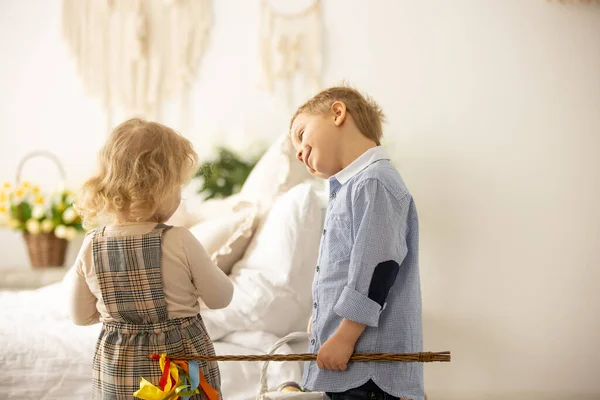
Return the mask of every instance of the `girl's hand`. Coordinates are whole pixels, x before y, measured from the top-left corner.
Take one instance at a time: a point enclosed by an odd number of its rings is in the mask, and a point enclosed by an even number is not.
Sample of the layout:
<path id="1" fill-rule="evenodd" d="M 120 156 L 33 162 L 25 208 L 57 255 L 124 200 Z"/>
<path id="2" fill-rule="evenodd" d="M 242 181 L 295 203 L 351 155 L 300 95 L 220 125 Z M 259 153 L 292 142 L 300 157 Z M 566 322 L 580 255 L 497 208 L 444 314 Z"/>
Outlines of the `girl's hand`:
<path id="1" fill-rule="evenodd" d="M 349 360 L 354 351 L 354 343 L 337 334 L 333 334 L 320 348 L 317 355 L 317 364 L 320 369 L 325 369 L 339 371 L 345 371 Z"/>

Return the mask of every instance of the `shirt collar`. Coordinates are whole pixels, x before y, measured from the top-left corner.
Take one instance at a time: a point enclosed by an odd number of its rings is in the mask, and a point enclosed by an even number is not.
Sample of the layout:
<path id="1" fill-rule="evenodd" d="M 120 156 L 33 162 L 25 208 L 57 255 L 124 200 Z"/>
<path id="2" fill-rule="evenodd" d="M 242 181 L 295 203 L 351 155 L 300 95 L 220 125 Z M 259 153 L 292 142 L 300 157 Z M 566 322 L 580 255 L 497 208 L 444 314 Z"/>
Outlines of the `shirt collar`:
<path id="1" fill-rule="evenodd" d="M 330 178 L 330 180 L 335 179 L 342 185 L 343 185 L 354 176 L 374 162 L 381 160 L 391 160 L 386 150 L 382 146 L 377 146 L 370 149 L 365 152 L 342 170 Z"/>

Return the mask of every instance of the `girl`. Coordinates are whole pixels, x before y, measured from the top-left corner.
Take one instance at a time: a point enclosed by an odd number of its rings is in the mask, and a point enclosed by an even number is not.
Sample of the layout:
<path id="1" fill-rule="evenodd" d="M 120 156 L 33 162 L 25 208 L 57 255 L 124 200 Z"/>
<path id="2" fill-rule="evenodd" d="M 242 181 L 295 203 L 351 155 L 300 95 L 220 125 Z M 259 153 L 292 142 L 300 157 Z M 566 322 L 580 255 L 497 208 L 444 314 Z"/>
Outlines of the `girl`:
<path id="1" fill-rule="evenodd" d="M 99 159 L 99 172 L 83 185 L 77 208 L 88 225 L 101 215 L 109 217 L 111 223 L 87 234 L 74 265 L 65 278 L 69 293 L 71 318 L 77 326 L 102 322 L 103 326 L 97 342 L 93 364 L 93 399 L 132 399 L 143 377 L 157 386 L 161 376 L 159 361 L 149 359 L 149 355 L 165 353 L 171 357 L 214 354 L 214 348 L 199 314 L 199 297 L 209 308 L 224 308 L 231 302 L 233 285 L 225 274 L 213 264 L 202 246 L 187 229 L 164 225 L 179 206 L 181 199 L 181 188 L 192 176 L 198 158 L 190 142 L 168 127 L 139 119 L 130 119 L 115 128 L 101 152 Z M 220 376 L 216 362 L 199 362 L 200 368 L 211 386 L 220 393 Z M 194 395 L 192 399 L 205 399 L 204 395 Z"/>

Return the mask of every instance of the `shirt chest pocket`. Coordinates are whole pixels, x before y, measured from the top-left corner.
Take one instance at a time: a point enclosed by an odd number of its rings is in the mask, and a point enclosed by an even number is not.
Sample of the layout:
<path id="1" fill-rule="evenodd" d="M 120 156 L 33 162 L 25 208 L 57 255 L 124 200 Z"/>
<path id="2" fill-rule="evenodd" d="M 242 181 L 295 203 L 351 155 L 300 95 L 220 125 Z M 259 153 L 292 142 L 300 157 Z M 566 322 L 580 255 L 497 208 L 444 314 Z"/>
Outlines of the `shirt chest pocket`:
<path id="1" fill-rule="evenodd" d="M 349 222 L 342 220 L 329 220 L 326 226 L 324 234 L 324 238 L 326 245 L 326 249 L 328 260 L 332 262 L 343 260 L 350 258 L 352 246 L 352 242 L 351 227 Z"/>

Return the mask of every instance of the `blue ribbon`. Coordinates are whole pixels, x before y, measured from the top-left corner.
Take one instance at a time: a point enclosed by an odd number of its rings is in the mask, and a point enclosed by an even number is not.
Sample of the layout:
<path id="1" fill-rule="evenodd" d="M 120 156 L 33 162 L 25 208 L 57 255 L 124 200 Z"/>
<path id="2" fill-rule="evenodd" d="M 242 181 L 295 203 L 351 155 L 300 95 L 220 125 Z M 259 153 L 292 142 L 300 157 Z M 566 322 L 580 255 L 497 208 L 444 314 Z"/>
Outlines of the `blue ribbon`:
<path id="1" fill-rule="evenodd" d="M 193 360 L 189 360 L 188 363 L 189 374 L 191 390 L 192 391 L 197 393 L 196 390 L 198 388 L 200 381 L 199 367 L 197 361 Z M 182 400 L 190 400 L 188 399 L 192 396 L 181 396 Z"/>

